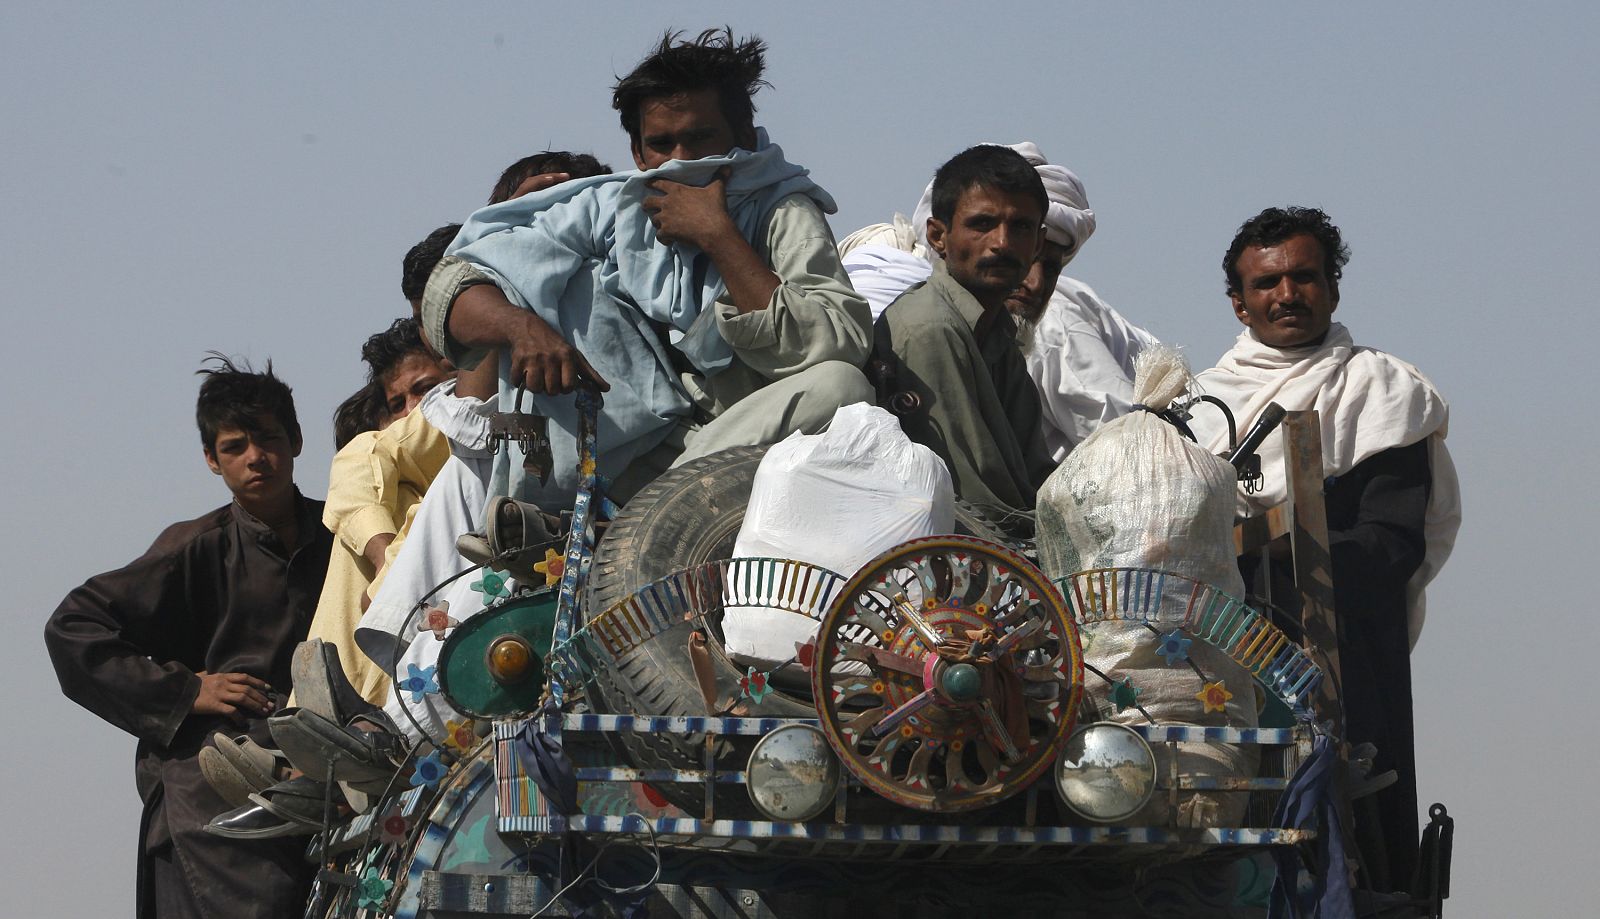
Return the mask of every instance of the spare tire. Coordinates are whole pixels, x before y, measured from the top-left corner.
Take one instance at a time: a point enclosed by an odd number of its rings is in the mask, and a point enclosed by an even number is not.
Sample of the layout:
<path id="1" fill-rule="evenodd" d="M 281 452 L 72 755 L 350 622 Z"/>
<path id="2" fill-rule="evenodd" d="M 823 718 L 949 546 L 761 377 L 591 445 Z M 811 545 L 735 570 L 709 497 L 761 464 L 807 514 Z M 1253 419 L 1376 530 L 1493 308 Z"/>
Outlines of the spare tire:
<path id="1" fill-rule="evenodd" d="M 703 457 L 671 470 L 636 494 L 620 512 L 597 547 L 584 596 L 583 611 L 585 622 L 656 580 L 687 568 L 732 557 L 757 469 L 767 447 L 740 447 Z M 707 715 L 686 648 L 679 640 L 649 642 L 628 657 L 624 666 L 597 669 L 593 681 L 601 708 L 612 713 L 674 716 Z M 622 738 L 640 768 L 703 769 L 704 745 L 702 736 L 629 733 Z M 816 718 L 816 711 L 810 700 L 772 691 L 760 703 L 747 705 L 752 717 Z M 956 501 L 957 531 L 1004 543 L 1012 542 L 975 507 Z M 720 633 L 707 636 L 719 686 L 735 684 L 745 671 L 726 658 Z"/>

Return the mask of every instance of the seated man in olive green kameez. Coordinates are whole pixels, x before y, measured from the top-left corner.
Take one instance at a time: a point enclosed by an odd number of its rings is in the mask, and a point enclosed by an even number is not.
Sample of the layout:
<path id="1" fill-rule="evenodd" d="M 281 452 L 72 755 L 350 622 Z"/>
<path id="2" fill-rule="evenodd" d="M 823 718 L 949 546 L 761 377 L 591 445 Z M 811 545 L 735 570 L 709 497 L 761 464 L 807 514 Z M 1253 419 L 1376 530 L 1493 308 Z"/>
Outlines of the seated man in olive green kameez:
<path id="1" fill-rule="evenodd" d="M 1016 328 L 1005 304 L 1007 296 L 1022 283 L 1042 244 L 1048 200 L 1037 171 L 1020 155 L 1006 147 L 983 145 L 964 150 L 937 170 L 926 233 L 930 249 L 939 256 L 931 278 L 908 289 L 884 311 L 875 328 L 875 354 L 884 405 L 898 413 L 908 437 L 935 450 L 948 464 L 958 496 L 990 514 L 1008 530 L 1029 533 L 1036 491 L 1053 466 L 1043 442 L 1040 401 L 1016 341 Z"/>

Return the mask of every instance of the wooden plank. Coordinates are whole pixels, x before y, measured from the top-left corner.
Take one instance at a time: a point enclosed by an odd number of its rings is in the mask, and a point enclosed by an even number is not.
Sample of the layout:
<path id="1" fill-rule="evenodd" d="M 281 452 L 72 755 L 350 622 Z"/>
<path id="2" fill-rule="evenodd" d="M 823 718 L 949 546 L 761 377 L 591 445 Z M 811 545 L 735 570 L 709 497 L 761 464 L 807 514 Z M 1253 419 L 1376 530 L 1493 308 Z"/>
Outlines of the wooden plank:
<path id="1" fill-rule="evenodd" d="M 1344 737 L 1344 718 L 1338 688 L 1342 686 L 1337 625 L 1325 504 L 1323 498 L 1324 479 L 1320 425 L 1316 411 L 1290 412 L 1283 423 L 1285 474 L 1290 502 L 1285 508 L 1292 551 L 1294 580 L 1301 597 L 1301 619 L 1305 644 L 1315 648 L 1326 676 L 1314 698 L 1320 720 L 1331 722 L 1336 735 Z"/>
<path id="2" fill-rule="evenodd" d="M 1356 862 L 1353 813 L 1348 793 L 1348 742 L 1340 693 L 1342 678 L 1329 537 L 1324 496 L 1325 480 L 1320 421 L 1316 410 L 1289 412 L 1283 424 L 1285 474 L 1290 500 L 1289 536 L 1293 554 L 1295 584 L 1301 598 L 1302 643 L 1314 652 L 1326 675 L 1311 699 L 1320 720 L 1329 723 L 1335 738 L 1339 765 L 1334 769 L 1331 783 L 1333 796 L 1346 832 L 1344 836 L 1347 860 Z"/>
<path id="3" fill-rule="evenodd" d="M 1243 519 L 1234 528 L 1235 555 L 1240 556 L 1257 552 L 1263 547 L 1274 541 L 1288 536 L 1292 526 L 1292 510 L 1287 503 L 1269 508 L 1264 514 Z"/>

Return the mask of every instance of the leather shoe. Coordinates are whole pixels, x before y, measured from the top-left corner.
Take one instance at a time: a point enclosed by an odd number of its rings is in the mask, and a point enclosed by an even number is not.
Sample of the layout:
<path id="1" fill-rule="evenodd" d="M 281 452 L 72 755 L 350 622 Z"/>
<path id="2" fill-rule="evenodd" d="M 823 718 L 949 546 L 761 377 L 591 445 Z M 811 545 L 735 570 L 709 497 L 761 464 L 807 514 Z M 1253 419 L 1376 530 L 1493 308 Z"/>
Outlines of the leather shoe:
<path id="1" fill-rule="evenodd" d="M 323 820 L 325 803 L 328 791 L 328 785 L 307 776 L 301 776 L 278 783 L 258 793 L 249 795 L 249 800 L 282 820 L 308 824 L 320 830 Z M 337 817 L 337 807 L 344 803 L 341 797 L 335 792 L 333 799 Z"/>
<path id="2" fill-rule="evenodd" d="M 287 819 L 255 803 L 248 803 L 217 816 L 206 825 L 205 831 L 214 835 L 236 839 L 258 839 L 313 835 L 321 830 L 320 822 L 313 824 L 294 819 Z"/>

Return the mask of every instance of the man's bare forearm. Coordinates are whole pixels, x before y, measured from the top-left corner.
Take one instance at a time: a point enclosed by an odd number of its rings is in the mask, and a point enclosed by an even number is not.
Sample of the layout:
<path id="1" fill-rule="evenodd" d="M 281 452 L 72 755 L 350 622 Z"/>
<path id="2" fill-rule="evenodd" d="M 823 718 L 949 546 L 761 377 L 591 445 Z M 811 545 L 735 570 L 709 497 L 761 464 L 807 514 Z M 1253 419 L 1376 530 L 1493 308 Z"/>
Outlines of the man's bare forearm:
<path id="1" fill-rule="evenodd" d="M 363 549 L 363 556 L 375 573 L 384 567 L 386 557 L 386 551 L 395 538 L 395 533 L 380 533 L 371 537 Z"/>
<path id="2" fill-rule="evenodd" d="M 492 350 L 471 370 L 462 370 L 457 374 L 455 394 L 459 397 L 487 400 L 495 396 L 498 391 L 498 383 L 500 364 L 498 350 Z"/>
<path id="3" fill-rule="evenodd" d="M 535 394 L 562 394 L 570 392 L 585 380 L 604 392 L 610 385 L 559 332 L 532 312 L 515 306 L 494 285 L 478 284 L 466 288 L 457 295 L 448 314 L 448 334 L 463 347 L 476 350 L 505 348 L 510 364 L 509 381 Z M 479 386 L 494 370 L 485 368 L 483 378 L 469 378 L 467 395 L 488 396 Z"/>
<path id="4" fill-rule="evenodd" d="M 458 342 L 470 348 L 498 348 L 509 344 L 530 314 L 511 303 L 497 287 L 491 284 L 476 284 L 462 290 L 451 306 L 447 322 L 449 334 Z"/>

